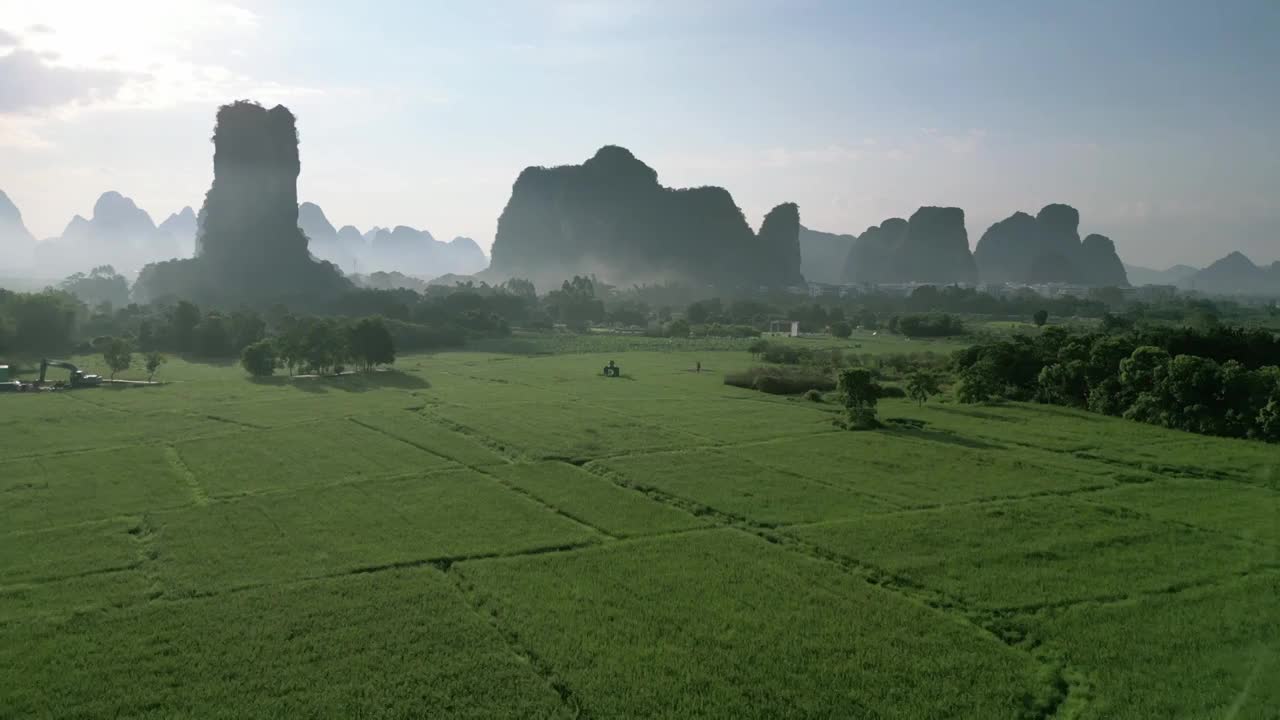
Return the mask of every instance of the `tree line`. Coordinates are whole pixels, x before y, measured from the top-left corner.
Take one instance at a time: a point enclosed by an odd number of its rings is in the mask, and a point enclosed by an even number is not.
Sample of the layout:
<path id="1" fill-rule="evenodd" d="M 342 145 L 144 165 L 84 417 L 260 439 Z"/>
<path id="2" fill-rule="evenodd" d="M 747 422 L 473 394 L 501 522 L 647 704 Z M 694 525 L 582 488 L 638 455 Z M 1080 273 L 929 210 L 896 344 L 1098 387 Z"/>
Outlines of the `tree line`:
<path id="1" fill-rule="evenodd" d="M 394 363 L 396 355 L 395 341 L 383 318 L 375 316 L 352 321 L 332 318 L 296 318 L 290 321 L 279 335 L 260 339 L 246 346 L 241 353 L 241 365 L 251 374 L 257 377 L 271 376 L 277 368 L 285 368 L 292 376 L 295 371 L 317 374 L 342 373 L 350 366 L 366 371 Z"/>
<path id="2" fill-rule="evenodd" d="M 957 352 L 954 358 L 958 399 L 962 402 L 981 402 L 1002 398 L 1057 404 L 1203 434 L 1280 442 L 1280 338 L 1269 330 L 1220 327 L 1210 329 L 1143 327 L 1116 332 L 1072 333 L 1053 327 L 1036 336 L 1019 336 L 1003 341 L 979 344 Z"/>

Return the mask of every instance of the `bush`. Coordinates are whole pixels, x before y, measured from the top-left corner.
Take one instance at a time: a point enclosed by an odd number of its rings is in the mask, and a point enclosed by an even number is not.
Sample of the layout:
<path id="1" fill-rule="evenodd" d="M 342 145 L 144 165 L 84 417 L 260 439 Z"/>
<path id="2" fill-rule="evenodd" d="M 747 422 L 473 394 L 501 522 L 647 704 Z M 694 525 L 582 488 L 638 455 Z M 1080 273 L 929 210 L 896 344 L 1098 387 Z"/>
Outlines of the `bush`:
<path id="1" fill-rule="evenodd" d="M 803 394 L 803 398 L 808 401 L 820 403 L 823 402 L 823 398 L 822 393 L 815 389 L 810 389 Z"/>
<path id="2" fill-rule="evenodd" d="M 753 344 L 749 348 L 753 355 L 757 355 L 765 362 L 787 365 L 803 365 L 830 368 L 837 368 L 846 365 L 843 351 L 837 347 L 829 349 L 802 347 L 784 343 L 771 343 L 762 340 Z"/>
<path id="3" fill-rule="evenodd" d="M 805 368 L 754 367 L 747 370 L 726 374 L 724 380 L 725 384 L 768 393 L 785 395 L 800 394 L 812 390 L 820 392 L 835 389 L 835 384 L 831 376 L 827 373 Z"/>
<path id="4" fill-rule="evenodd" d="M 852 327 L 847 321 L 839 321 L 834 323 L 830 327 L 831 334 L 835 337 L 843 339 L 851 337 L 852 332 Z"/>
<path id="5" fill-rule="evenodd" d="M 110 372 L 110 376 L 113 380 L 116 373 L 128 369 L 132 362 L 132 348 L 129 342 L 123 338 L 106 338 L 103 342 L 98 344 L 102 351 L 105 362 Z"/>
<path id="6" fill-rule="evenodd" d="M 839 399 L 847 414 L 849 429 L 870 429 L 878 426 L 876 404 L 883 390 L 874 380 L 872 373 L 865 368 L 853 368 L 840 371 L 837 386 Z"/>
<path id="7" fill-rule="evenodd" d="M 241 363 L 245 370 L 255 377 L 265 377 L 273 375 L 276 365 L 276 354 L 274 344 L 269 340 L 261 340 L 245 347 L 241 355 Z"/>
<path id="8" fill-rule="evenodd" d="M 948 314 L 940 314 L 908 315 L 898 318 L 894 318 L 896 331 L 908 337 L 943 337 L 961 335 L 964 331 L 963 323 L 958 317 Z"/>
<path id="9" fill-rule="evenodd" d="M 731 338 L 756 338 L 760 336 L 760 331 L 753 327 L 748 325 L 712 323 L 703 325 L 695 325 L 690 327 L 690 334 L 696 337 Z"/>
<path id="10" fill-rule="evenodd" d="M 881 385 L 878 397 L 881 398 L 903 398 L 907 397 L 906 391 L 901 387 L 894 385 Z"/>
<path id="11" fill-rule="evenodd" d="M 466 331 L 457 326 L 451 325 L 434 326 L 388 319 L 383 321 L 392 338 L 394 348 L 399 351 L 420 351 L 463 346 L 466 341 Z"/>
<path id="12" fill-rule="evenodd" d="M 666 336 L 674 338 L 687 338 L 690 333 L 690 326 L 688 322 L 682 319 L 677 319 L 672 321 L 666 326 L 665 331 Z"/>

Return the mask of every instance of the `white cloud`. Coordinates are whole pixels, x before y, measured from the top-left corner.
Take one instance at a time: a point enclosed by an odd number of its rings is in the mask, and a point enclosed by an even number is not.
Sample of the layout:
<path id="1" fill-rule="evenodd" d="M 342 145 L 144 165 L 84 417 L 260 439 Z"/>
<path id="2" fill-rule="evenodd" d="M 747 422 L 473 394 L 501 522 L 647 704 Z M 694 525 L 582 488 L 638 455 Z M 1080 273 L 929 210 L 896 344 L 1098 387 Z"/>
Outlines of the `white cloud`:
<path id="1" fill-rule="evenodd" d="M 37 111 L 74 104 L 81 104 L 114 97 L 129 77 L 118 71 L 71 68 L 52 65 L 35 52 L 23 48 L 0 57 L 0 114 Z"/>
<path id="2" fill-rule="evenodd" d="M 0 0 L 0 15 L 9 27 L 21 27 L 10 44 L 19 48 L 0 56 L 0 113 L 50 121 L 67 120 L 90 111 L 163 109 L 185 104 L 217 105 L 239 97 L 252 97 L 271 104 L 320 91 L 252 77 L 206 57 L 233 57 L 255 43 L 260 19 L 253 11 L 227 0 L 123 0 L 106 4 L 97 0 L 63 0 L 41 3 L 24 0 Z M 6 126 L 22 128 L 21 140 L 3 139 L 6 146 L 38 147 L 49 144 L 39 137 L 39 123 L 9 120 Z M 0 49 L 7 39 L 0 34 Z"/>

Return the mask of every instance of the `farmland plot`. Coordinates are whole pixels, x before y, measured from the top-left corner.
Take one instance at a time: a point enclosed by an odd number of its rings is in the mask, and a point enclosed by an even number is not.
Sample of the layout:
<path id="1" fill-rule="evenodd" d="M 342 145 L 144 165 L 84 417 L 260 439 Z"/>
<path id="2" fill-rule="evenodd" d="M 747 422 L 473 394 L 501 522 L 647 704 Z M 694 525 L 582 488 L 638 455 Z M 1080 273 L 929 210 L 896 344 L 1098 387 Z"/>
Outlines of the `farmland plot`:
<path id="1" fill-rule="evenodd" d="M 0 665 L 8 679 L 0 688 L 0 714 L 15 717 L 223 717 L 228 718 L 339 717 L 391 718 L 424 717 L 492 718 L 496 717 L 569 718 L 556 692 L 507 647 L 498 633 L 466 605 L 440 573 L 424 567 L 255 589 L 214 598 L 154 603 L 86 617 L 66 625 L 32 624 L 0 626 Z"/>
<path id="2" fill-rule="evenodd" d="M 174 595 L 203 594 L 227 589 L 458 557 L 524 551 L 597 541 L 601 535 L 501 486 L 493 480 L 466 469 L 400 479 L 336 484 L 290 493 L 270 493 L 155 514 L 157 562 L 168 592 Z"/>
<path id="3" fill-rule="evenodd" d="M 732 451 L 715 450 L 637 455 L 609 459 L 595 463 L 601 468 L 616 473 L 624 481 L 642 489 L 648 488 L 762 525 L 790 524 L 840 518 L 893 509 L 894 505 L 882 499 L 807 480 L 794 474 L 740 459 L 747 448 L 737 448 Z"/>
<path id="4" fill-rule="evenodd" d="M 862 519 L 789 529 L 788 533 L 839 555 L 881 568 L 915 583 L 985 609 L 1019 609 L 1089 600 L 1122 598 L 1139 592 L 1156 592 L 1208 581 L 1261 566 L 1271 553 L 1260 554 L 1256 548 L 1220 534 L 1169 525 L 1121 511 L 1059 498 L 982 504 L 873 516 Z"/>
<path id="5" fill-rule="evenodd" d="M 514 464 L 490 469 L 496 476 L 543 502 L 606 532 L 618 536 L 657 534 L 706 526 L 706 522 L 673 507 L 650 499 L 640 493 L 623 488 L 607 480 L 568 464 L 557 462 L 541 462 L 530 464 Z"/>
<path id="6" fill-rule="evenodd" d="M 1081 676 L 1080 683 L 1089 689 L 1089 699 L 1078 716 L 1087 720 L 1122 717 L 1157 718 L 1274 718 L 1280 705 L 1280 654 L 1280 614 L 1275 606 L 1280 593 L 1280 574 L 1269 572 L 1179 593 L 1147 596 L 1124 602 L 1083 605 L 1037 616 L 1032 622 L 1032 635 L 1043 642 Z"/>
<path id="7" fill-rule="evenodd" d="M 177 445 L 178 454 L 207 494 L 212 497 L 303 487 L 347 479 L 380 477 L 445 468 L 454 464 L 448 460 L 346 420 L 325 420 L 267 431 L 239 433 L 235 435 L 184 442 Z"/>
<path id="8" fill-rule="evenodd" d="M 39 529 L 140 513 L 146 510 L 181 506 L 193 501 L 193 494 L 169 461 L 165 448 L 154 445 L 126 449 L 65 454 L 0 463 L 0 531 Z"/>
<path id="9" fill-rule="evenodd" d="M 1029 659 L 980 632 L 844 575 L 832 566 L 784 551 L 750 535 L 720 530 L 538 557 L 468 562 L 454 568 L 488 609 L 538 656 L 545 658 L 574 692 L 575 700 L 593 716 L 766 718 L 783 716 L 1012 718 L 1048 700 L 1049 687 L 1037 684 L 1038 669 Z M 912 689 L 929 686 L 928 694 Z"/>

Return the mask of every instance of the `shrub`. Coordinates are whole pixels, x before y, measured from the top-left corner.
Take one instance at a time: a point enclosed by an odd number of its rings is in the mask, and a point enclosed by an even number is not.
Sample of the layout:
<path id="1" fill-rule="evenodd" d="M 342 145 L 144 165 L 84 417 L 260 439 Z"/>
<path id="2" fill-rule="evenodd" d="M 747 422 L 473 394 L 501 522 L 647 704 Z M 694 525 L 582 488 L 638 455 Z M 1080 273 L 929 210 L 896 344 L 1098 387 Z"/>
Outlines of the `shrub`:
<path id="1" fill-rule="evenodd" d="M 156 351 L 150 351 L 145 356 L 145 367 L 148 374 L 148 381 L 151 381 L 158 370 L 167 360 L 165 356 Z"/>
<path id="2" fill-rule="evenodd" d="M 102 349 L 104 360 L 110 372 L 110 376 L 113 380 L 116 373 L 128 369 L 132 362 L 132 347 L 125 338 L 107 338 L 99 345 Z"/>
<path id="3" fill-rule="evenodd" d="M 811 388 L 803 394 L 803 398 L 806 400 L 819 403 L 823 402 L 822 393 L 816 389 Z"/>
<path id="4" fill-rule="evenodd" d="M 830 328 L 831 333 L 834 337 L 843 339 L 851 337 L 852 332 L 852 327 L 847 321 L 839 321 L 832 324 Z"/>
<path id="5" fill-rule="evenodd" d="M 702 325 L 695 325 L 690 328 L 690 333 L 696 337 L 759 338 L 760 331 L 749 325 L 711 323 Z"/>
<path id="6" fill-rule="evenodd" d="M 727 374 L 724 379 L 725 384 L 759 391 L 771 394 L 800 394 L 810 390 L 821 392 L 834 389 L 835 383 L 829 374 L 808 368 L 772 367 L 755 367 Z"/>
<path id="7" fill-rule="evenodd" d="M 255 377 L 266 377 L 273 374 L 276 364 L 276 354 L 274 344 L 269 340 L 261 340 L 245 347 L 241 355 L 241 363 L 245 370 Z"/>
<path id="8" fill-rule="evenodd" d="M 853 368 L 840 371 L 837 386 L 838 396 L 848 415 L 848 428 L 853 429 L 870 429 L 878 426 L 876 406 L 882 391 L 881 387 L 875 383 L 871 372 L 864 368 Z"/>
<path id="9" fill-rule="evenodd" d="M 905 389 L 896 385 L 881 385 L 878 397 L 881 398 L 903 398 L 907 397 L 907 393 Z"/>
<path id="10" fill-rule="evenodd" d="M 949 314 L 941 314 L 908 315 L 892 319 L 897 322 L 892 324 L 894 330 L 908 337 L 944 337 L 964 334 L 963 322 L 957 317 Z"/>

